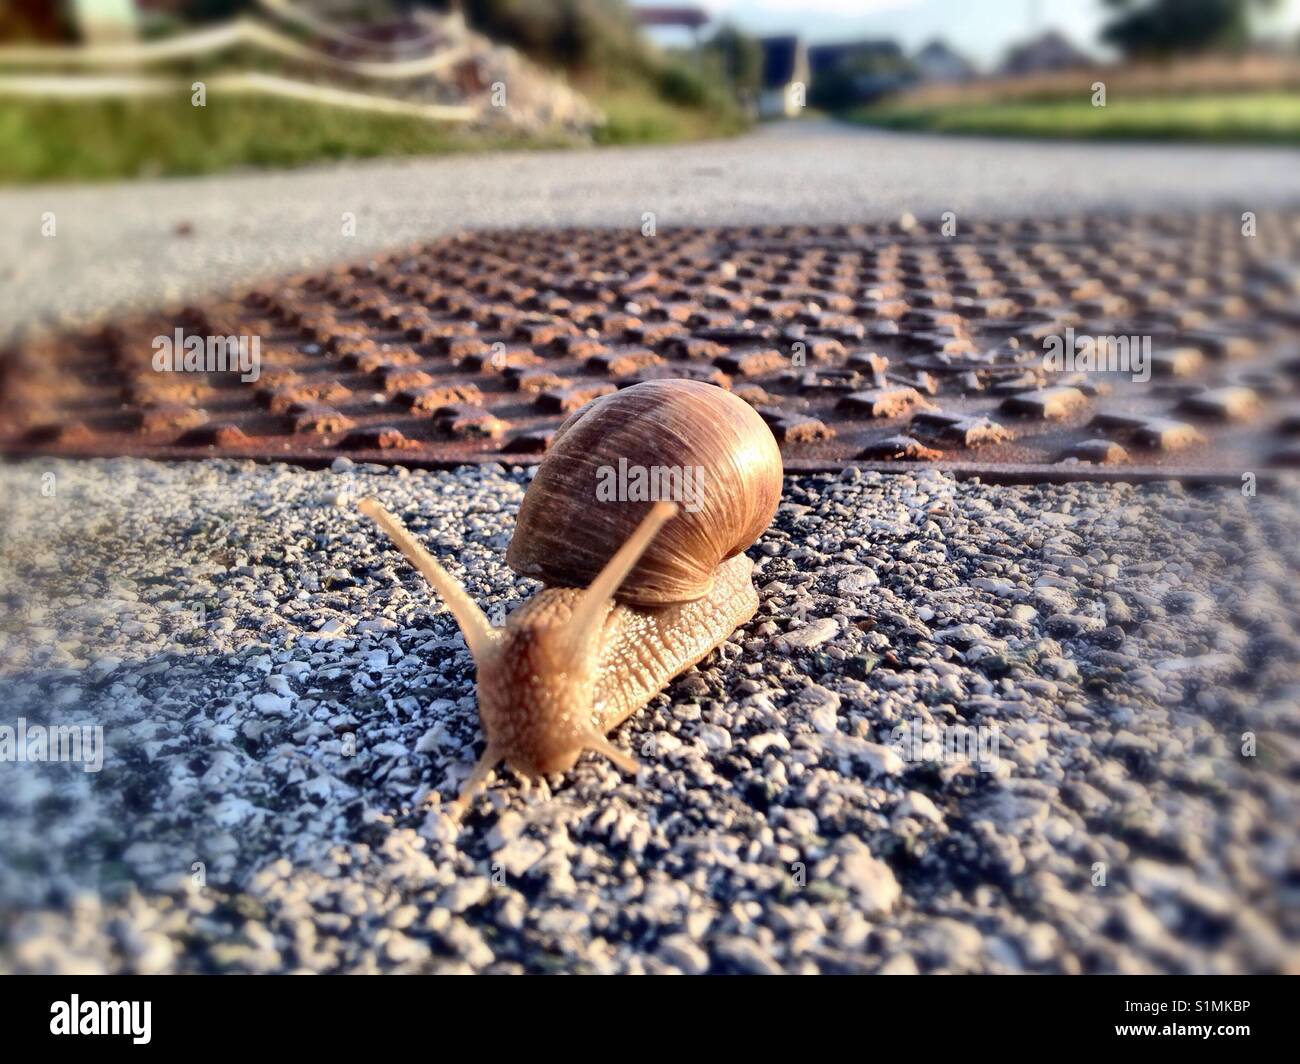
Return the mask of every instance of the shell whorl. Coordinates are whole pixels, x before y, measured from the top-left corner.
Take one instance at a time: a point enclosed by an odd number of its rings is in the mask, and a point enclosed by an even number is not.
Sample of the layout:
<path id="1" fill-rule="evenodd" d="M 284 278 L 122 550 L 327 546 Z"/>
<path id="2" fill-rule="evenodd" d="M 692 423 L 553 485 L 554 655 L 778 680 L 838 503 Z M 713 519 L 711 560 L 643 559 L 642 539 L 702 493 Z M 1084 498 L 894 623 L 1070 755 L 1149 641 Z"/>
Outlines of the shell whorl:
<path id="1" fill-rule="evenodd" d="M 569 418 L 561 427 L 524 498 L 506 561 L 515 571 L 557 587 L 587 586 L 661 495 L 639 497 L 635 480 L 650 491 L 689 486 L 695 497 L 670 499 L 683 504 L 677 517 L 661 531 L 617 593 L 619 602 L 645 606 L 697 600 L 712 590 L 718 564 L 748 548 L 771 522 L 782 492 L 782 467 L 779 449 L 769 427 L 747 403 L 717 386 L 688 379 L 643 382 L 595 401 Z M 625 498 L 609 498 L 612 483 Z"/>

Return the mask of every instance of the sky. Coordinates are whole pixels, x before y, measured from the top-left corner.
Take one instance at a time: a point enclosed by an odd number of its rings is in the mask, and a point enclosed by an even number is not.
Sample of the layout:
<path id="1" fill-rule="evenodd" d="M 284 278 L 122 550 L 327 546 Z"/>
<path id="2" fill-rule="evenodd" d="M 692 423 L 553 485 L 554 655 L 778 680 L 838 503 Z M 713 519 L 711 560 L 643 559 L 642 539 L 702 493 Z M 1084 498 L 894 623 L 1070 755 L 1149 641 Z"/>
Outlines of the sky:
<path id="1" fill-rule="evenodd" d="M 859 38 L 886 37 L 898 40 L 910 53 L 938 36 L 982 66 L 995 65 L 1010 44 L 1051 28 L 1063 31 L 1075 44 L 1102 57 L 1107 53 L 1097 43 L 1098 30 L 1109 15 L 1101 0 L 690 0 L 719 18 L 729 18 L 746 31 L 759 35 L 798 32 L 810 43 Z M 1293 33 L 1300 29 L 1300 0 L 1285 0 L 1276 19 Z"/>

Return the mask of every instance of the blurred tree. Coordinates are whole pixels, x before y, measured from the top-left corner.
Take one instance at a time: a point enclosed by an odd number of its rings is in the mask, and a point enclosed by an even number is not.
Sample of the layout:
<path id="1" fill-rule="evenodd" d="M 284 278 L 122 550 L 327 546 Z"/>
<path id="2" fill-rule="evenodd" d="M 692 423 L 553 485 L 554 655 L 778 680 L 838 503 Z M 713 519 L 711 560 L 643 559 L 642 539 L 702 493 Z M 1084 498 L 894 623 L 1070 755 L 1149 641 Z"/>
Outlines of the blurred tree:
<path id="1" fill-rule="evenodd" d="M 815 107 L 834 112 L 867 102 L 903 88 L 915 75 L 913 65 L 892 42 L 864 42 L 857 44 L 815 46 L 810 50 L 813 69 L 810 101 Z"/>
<path id="2" fill-rule="evenodd" d="M 708 102 L 710 85 L 700 73 L 680 60 L 670 60 L 664 64 L 657 77 L 657 89 L 662 98 L 672 103 L 688 107 L 702 107 Z"/>
<path id="3" fill-rule="evenodd" d="M 637 72 L 645 71 L 648 60 L 635 20 L 625 0 L 461 0 L 461 7 L 469 24 L 491 37 L 514 45 L 536 60 L 577 73 L 592 74 L 610 74 L 630 65 Z"/>
<path id="4" fill-rule="evenodd" d="M 1102 38 L 1130 56 L 1167 56 L 1177 53 L 1240 48 L 1249 41 L 1250 9 L 1266 10 L 1277 7 L 1279 0 L 1103 0 L 1107 6 L 1118 13 L 1103 29 Z"/>
<path id="5" fill-rule="evenodd" d="M 756 38 L 746 35 L 733 24 L 724 22 L 703 46 L 706 59 L 737 96 L 756 94 L 760 87 L 763 59 L 762 47 Z"/>

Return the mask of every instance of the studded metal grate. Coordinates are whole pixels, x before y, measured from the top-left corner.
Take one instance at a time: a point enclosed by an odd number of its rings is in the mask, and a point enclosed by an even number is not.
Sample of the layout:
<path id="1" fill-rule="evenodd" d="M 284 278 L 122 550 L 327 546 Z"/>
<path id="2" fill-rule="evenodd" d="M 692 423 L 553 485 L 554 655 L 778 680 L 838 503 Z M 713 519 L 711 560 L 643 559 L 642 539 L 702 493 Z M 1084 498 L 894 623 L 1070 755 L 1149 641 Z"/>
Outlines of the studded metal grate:
<path id="1" fill-rule="evenodd" d="M 562 418 L 592 398 L 645 379 L 687 375 L 729 388 L 763 413 L 793 469 L 932 466 L 1005 479 L 1239 477 L 1242 471 L 1300 464 L 1300 213 L 1261 217 L 1257 236 L 1243 236 L 1239 212 L 1193 216 L 1101 217 L 966 225 L 953 237 L 892 225 L 670 230 L 649 238 L 614 230 L 492 232 L 461 236 L 248 292 L 241 298 L 121 321 L 83 334 L 30 337 L 0 360 L 0 450 L 10 454 L 135 454 L 169 459 L 225 455 L 319 463 L 343 453 L 357 460 L 423 465 L 537 461 Z M 259 337 L 260 377 L 250 384 L 232 372 L 168 373 L 153 369 L 154 337 L 185 334 Z M 1045 368 L 1043 346 L 1069 329 L 1077 336 L 1150 337 L 1151 377 Z"/>

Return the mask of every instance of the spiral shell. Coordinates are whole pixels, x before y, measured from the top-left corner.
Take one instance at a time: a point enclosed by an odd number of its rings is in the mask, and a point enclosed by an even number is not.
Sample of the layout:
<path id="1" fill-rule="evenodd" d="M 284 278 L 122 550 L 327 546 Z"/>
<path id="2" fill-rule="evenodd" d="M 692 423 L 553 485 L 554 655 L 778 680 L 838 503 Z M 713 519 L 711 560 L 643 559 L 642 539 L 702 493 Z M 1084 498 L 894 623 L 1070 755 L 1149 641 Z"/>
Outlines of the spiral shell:
<path id="1" fill-rule="evenodd" d="M 517 572 L 556 587 L 586 587 L 655 503 L 664 497 L 679 504 L 679 515 L 663 529 L 617 593 L 620 603 L 649 606 L 696 600 L 710 593 L 718 565 L 748 548 L 772 521 L 783 488 L 780 450 L 768 426 L 747 403 L 717 386 L 681 378 L 641 383 L 596 400 L 573 414 L 561 427 L 524 498 L 506 561 Z"/>

